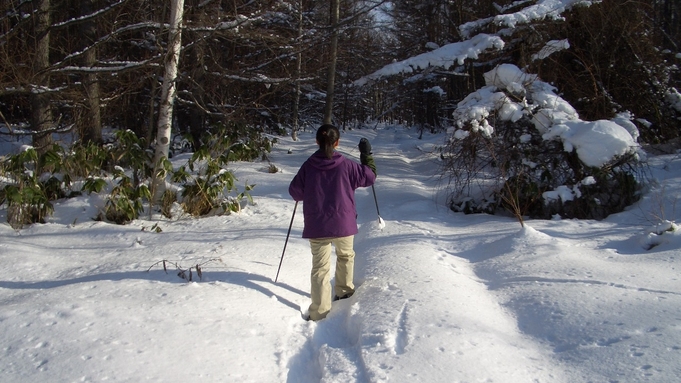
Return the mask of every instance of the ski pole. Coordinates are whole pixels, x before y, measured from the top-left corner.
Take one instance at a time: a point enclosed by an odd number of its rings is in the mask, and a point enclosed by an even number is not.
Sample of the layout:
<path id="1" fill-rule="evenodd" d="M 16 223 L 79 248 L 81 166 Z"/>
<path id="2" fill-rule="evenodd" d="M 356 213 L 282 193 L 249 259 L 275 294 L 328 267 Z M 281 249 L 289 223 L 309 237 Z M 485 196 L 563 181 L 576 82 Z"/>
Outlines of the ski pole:
<path id="1" fill-rule="evenodd" d="M 383 224 L 384 223 L 380 215 L 380 213 L 375 190 L 373 183 L 372 185 L 372 190 L 374 198 L 378 216 L 379 224 Z"/>
<path id="2" fill-rule="evenodd" d="M 298 201 L 296 201 L 288 231 L 285 242 L 281 258 L 277 272 L 275 279 L 275 284 L 277 282 L 279 273 L 282 265 L 285 252 L 289 237 L 291 232 L 292 226 L 294 219 L 298 203 Z"/>

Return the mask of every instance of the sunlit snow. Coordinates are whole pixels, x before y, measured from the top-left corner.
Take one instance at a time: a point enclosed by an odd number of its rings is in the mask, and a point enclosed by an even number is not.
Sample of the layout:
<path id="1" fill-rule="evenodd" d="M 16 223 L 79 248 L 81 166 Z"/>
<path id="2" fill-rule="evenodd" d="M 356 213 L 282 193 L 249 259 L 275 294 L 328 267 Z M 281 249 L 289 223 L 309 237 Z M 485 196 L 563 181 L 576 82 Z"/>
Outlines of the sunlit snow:
<path id="1" fill-rule="evenodd" d="M 47 222 L 16 231 L 0 223 L 0 261 L 4 266 L 0 284 L 0 345 L 0 382 L 186 382 L 471 382 L 673 382 L 681 373 L 681 299 L 678 231 L 670 231 L 681 214 L 675 207 L 681 188 L 681 164 L 677 155 L 650 158 L 651 173 L 657 182 L 636 206 L 603 220 L 527 220 L 524 229 L 511 217 L 453 213 L 443 203 L 444 195 L 434 171 L 440 162 L 438 148 L 445 140 L 444 134 L 431 135 L 400 127 L 380 127 L 376 130 L 353 130 L 342 134 L 340 150 L 357 161 L 357 143 L 362 136 L 371 140 L 380 177 L 374 187 L 384 225 L 380 224 L 371 188 L 357 190 L 359 233 L 355 238 L 357 292 L 352 298 L 335 303 L 328 318 L 316 323 L 301 319 L 309 303 L 310 249 L 301 236 L 302 216 L 295 217 L 278 282 L 274 283 L 294 205 L 287 192 L 288 184 L 300 165 L 316 149 L 313 132 L 301 132 L 299 142 L 282 137 L 269 157 L 280 172 L 268 173 L 269 162 L 231 163 L 240 183 L 257 184 L 252 193 L 256 203 L 231 216 L 142 220 L 123 226 L 92 221 L 104 196 L 86 196 L 57 202 L 55 215 Z M 173 264 L 186 268 L 202 264 L 202 280 L 182 281 Z M 168 272 L 157 262 L 168 259 Z M 187 155 L 173 158 L 177 167 Z M 162 232 L 151 230 L 156 223 Z M 2 208 L 0 220 L 7 220 Z"/>

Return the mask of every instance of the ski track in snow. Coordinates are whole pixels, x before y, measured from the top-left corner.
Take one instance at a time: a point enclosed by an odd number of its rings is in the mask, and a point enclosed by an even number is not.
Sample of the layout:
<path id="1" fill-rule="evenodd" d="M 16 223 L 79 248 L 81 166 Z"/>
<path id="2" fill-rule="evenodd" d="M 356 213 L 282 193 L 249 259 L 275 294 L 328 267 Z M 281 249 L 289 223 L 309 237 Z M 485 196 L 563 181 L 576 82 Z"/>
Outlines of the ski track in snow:
<path id="1" fill-rule="evenodd" d="M 369 213 L 360 218 L 361 226 L 355 242 L 356 258 L 356 295 L 346 300 L 335 302 L 326 320 L 294 325 L 289 336 L 300 345 L 299 353 L 290 356 L 286 381 L 308 383 L 352 383 L 400 381 L 406 382 L 417 381 L 461 382 L 472 381 L 512 381 L 530 371 L 540 381 L 550 381 L 546 373 L 531 363 L 520 370 L 526 359 L 539 359 L 530 342 L 509 347 L 497 345 L 503 341 L 487 334 L 489 328 L 500 327 L 515 333 L 515 320 L 499 309 L 491 294 L 488 302 L 472 301 L 480 296 L 466 291 L 471 288 L 484 292 L 488 287 L 470 269 L 468 262 L 456 257 L 461 250 L 455 247 L 460 228 L 456 227 L 449 231 L 443 231 L 440 222 L 453 219 L 445 208 L 433 215 L 436 181 L 426 170 L 434 165 L 434 156 L 422 156 L 395 163 L 389 144 L 375 155 L 379 173 L 376 188 L 380 192 L 390 188 L 391 197 L 401 193 L 398 206 L 387 200 L 378 199 L 386 226 L 382 231 Z M 413 350 L 431 356 L 421 361 L 423 371 L 400 370 L 400 359 Z M 470 376 L 470 363 L 481 363 L 480 359 L 495 363 L 496 369 Z M 370 212 L 376 209 L 361 188 L 357 193 L 358 212 Z M 410 293 L 410 285 L 424 283 L 434 285 L 427 297 Z M 451 313 L 437 306 L 440 301 L 449 301 L 442 307 L 449 307 L 452 301 L 460 302 L 461 312 Z M 499 351 L 507 360 L 490 360 L 489 347 Z M 466 324 L 446 319 L 449 315 L 461 315 L 467 319 Z M 410 244 L 414 241 L 428 244 L 415 253 Z M 422 270 L 407 270 L 417 262 L 428 263 Z M 443 275 L 430 275 L 434 265 Z M 451 285 L 436 285 L 441 280 L 451 281 Z M 416 323 L 430 323 L 415 329 Z M 403 175 L 410 174 L 406 186 Z M 482 314 L 490 319 L 477 318 Z"/>

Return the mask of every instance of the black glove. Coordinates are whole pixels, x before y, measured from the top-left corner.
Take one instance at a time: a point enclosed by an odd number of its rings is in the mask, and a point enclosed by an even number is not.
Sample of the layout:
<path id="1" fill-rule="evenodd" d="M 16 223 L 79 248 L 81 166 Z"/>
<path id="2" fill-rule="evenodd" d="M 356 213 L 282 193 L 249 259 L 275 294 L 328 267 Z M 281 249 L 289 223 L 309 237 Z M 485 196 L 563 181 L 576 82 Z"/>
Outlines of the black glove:
<path id="1" fill-rule="evenodd" d="M 366 138 L 362 138 L 359 144 L 360 156 L 360 160 L 361 164 L 369 166 L 376 175 L 377 173 L 375 163 L 372 154 L 372 148 L 370 142 Z"/>
<path id="2" fill-rule="evenodd" d="M 359 146 L 359 150 L 361 154 L 366 155 L 371 155 L 372 153 L 372 148 L 370 142 L 365 138 L 361 138 L 361 139 L 358 146 Z"/>

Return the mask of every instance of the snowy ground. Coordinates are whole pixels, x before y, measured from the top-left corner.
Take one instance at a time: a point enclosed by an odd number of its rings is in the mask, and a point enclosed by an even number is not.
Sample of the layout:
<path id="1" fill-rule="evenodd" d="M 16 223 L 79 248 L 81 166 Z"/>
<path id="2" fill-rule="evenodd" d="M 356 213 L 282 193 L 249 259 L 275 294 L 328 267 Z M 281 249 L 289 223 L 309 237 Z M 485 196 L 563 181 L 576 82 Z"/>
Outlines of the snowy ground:
<path id="1" fill-rule="evenodd" d="M 681 288 L 679 268 L 681 239 L 675 233 L 648 234 L 660 219 L 680 220 L 674 205 L 681 191 L 681 159 L 671 156 L 651 158 L 651 171 L 658 183 L 639 204 L 604 221 L 528 221 L 525 229 L 510 217 L 454 214 L 444 206 L 435 173 L 439 156 L 431 151 L 444 137 L 431 135 L 417 141 L 418 132 L 399 128 L 344 132 L 339 150 L 358 159 L 357 143 L 362 136 L 372 141 L 379 174 L 375 189 L 385 227 L 381 230 L 371 188 L 357 190 L 360 230 L 355 242 L 357 294 L 335 304 L 328 318 L 315 324 L 300 319 L 309 302 L 309 244 L 301 238 L 303 207 L 299 205 L 278 282 L 274 282 L 294 204 L 286 190 L 299 165 L 315 150 L 313 135 L 304 132 L 297 143 L 283 137 L 270 156 L 279 173 L 267 173 L 267 163 L 234 163 L 232 168 L 241 183 L 257 184 L 252 193 L 257 204 L 236 215 L 198 219 L 139 221 L 123 227 L 90 220 L 102 202 L 99 196 L 61 201 L 51 222 L 14 232 L 6 223 L 5 210 L 0 210 L 0 347 L 0 382 L 291 382 L 430 382 L 676 382 L 681 376 Z M 203 263 L 203 280 L 188 283 L 155 262 L 165 259 L 185 267 Z M 149 230 L 156 222 L 163 232 Z"/>

